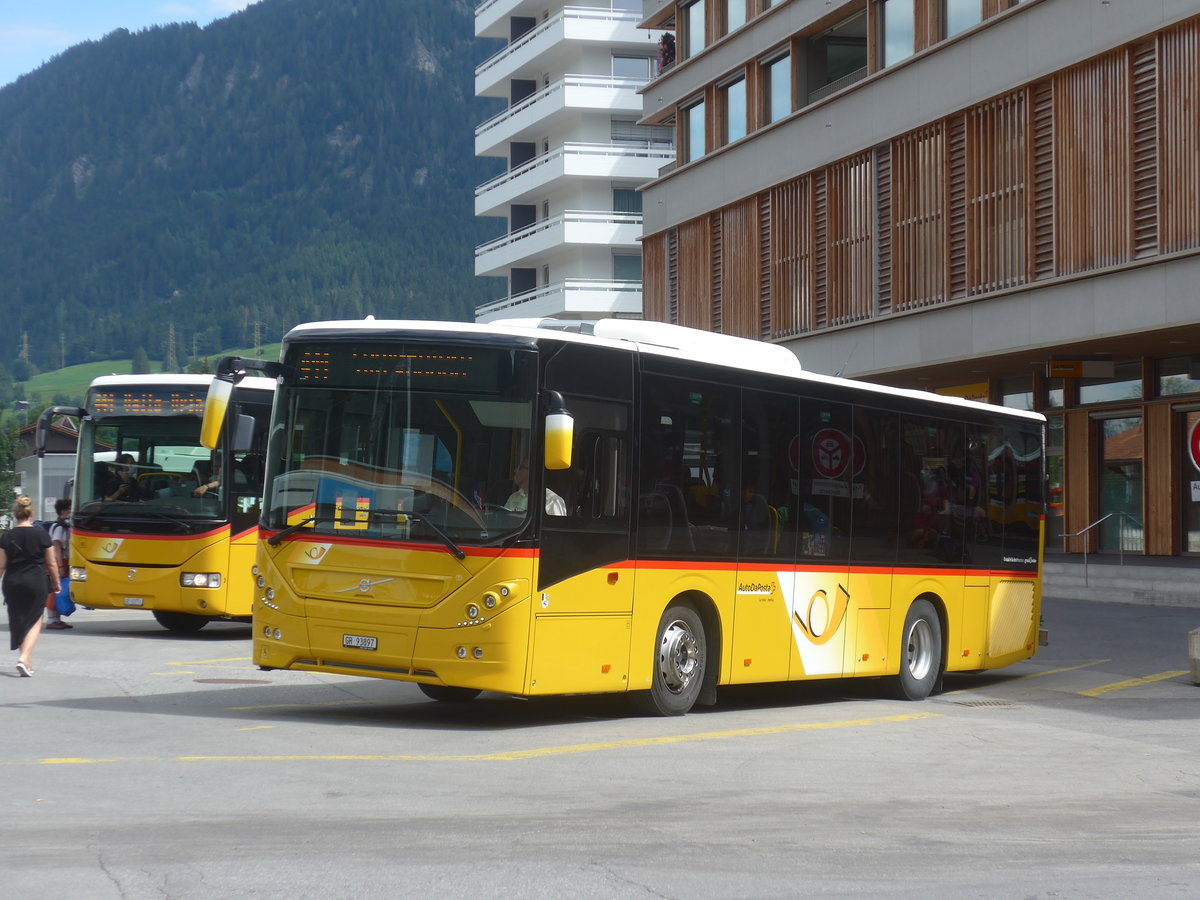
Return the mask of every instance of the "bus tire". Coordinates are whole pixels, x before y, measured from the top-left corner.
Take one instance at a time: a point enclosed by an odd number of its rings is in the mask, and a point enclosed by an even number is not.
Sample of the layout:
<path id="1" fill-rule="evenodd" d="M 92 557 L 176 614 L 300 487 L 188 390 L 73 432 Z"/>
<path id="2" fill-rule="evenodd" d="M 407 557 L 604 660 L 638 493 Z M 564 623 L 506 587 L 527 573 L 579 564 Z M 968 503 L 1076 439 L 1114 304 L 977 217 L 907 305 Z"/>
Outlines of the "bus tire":
<path id="1" fill-rule="evenodd" d="M 426 683 L 418 683 L 419 689 L 430 699 L 441 702 L 461 703 L 473 700 L 480 694 L 481 690 Z"/>
<path id="2" fill-rule="evenodd" d="M 207 617 L 175 612 L 154 610 L 153 615 L 160 625 L 170 631 L 178 633 L 192 633 L 200 630 L 211 620 Z"/>
<path id="3" fill-rule="evenodd" d="M 655 643 L 651 690 L 635 694 L 635 703 L 647 714 L 663 716 L 685 715 L 699 699 L 705 676 L 707 659 L 707 642 L 703 623 L 698 613 L 689 605 L 678 604 L 668 607 L 661 617 Z"/>
<path id="4" fill-rule="evenodd" d="M 899 674 L 893 678 L 891 684 L 892 693 L 897 699 L 914 700 L 923 700 L 931 694 L 938 682 L 941 672 L 943 649 L 943 639 L 941 623 L 933 604 L 927 599 L 918 599 L 911 604 L 906 615 L 901 637 Z"/>

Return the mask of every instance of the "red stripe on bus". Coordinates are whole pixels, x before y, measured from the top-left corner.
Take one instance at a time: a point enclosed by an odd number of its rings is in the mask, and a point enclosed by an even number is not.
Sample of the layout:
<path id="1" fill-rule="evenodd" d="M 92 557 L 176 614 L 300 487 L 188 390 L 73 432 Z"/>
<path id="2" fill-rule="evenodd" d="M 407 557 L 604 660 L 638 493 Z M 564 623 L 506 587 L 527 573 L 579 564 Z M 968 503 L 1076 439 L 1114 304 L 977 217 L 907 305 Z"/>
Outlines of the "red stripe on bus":
<path id="1" fill-rule="evenodd" d="M 448 548 L 443 544 L 435 542 L 395 541 L 361 538 L 337 535 L 294 535 L 285 540 L 317 544 L 324 543 L 378 549 L 394 550 L 398 549 L 445 552 Z M 523 558 L 534 558 L 538 552 L 531 548 L 502 548 L 462 547 L 467 556 L 485 558 L 497 558 L 501 556 Z M 262 530 L 259 536 L 265 540 L 280 532 Z"/>

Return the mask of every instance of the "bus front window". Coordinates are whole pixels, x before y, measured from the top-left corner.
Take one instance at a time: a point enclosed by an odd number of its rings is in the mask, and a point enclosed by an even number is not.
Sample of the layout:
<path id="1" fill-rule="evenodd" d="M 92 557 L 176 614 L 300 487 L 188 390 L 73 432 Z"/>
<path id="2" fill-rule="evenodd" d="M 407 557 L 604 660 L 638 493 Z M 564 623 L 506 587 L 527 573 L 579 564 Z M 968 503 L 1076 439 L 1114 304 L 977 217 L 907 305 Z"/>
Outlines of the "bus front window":
<path id="1" fill-rule="evenodd" d="M 520 465 L 529 453 L 534 404 L 534 354 L 490 349 L 404 346 L 332 345 L 298 345 L 292 365 L 302 373 L 297 384 L 281 388 L 269 456 L 266 526 L 278 532 L 301 524 L 315 533 L 379 539 L 441 541 L 477 546 L 502 542 L 522 531 L 529 513 L 509 505 Z M 309 376 L 314 359 L 322 361 L 317 376 Z"/>
<path id="2" fill-rule="evenodd" d="M 80 463 L 78 474 L 76 519 L 84 524 L 114 515 L 167 515 L 176 520 L 196 518 L 209 519 L 223 515 L 218 492 L 196 490 L 214 477 L 215 456 L 199 444 L 199 420 L 191 417 L 147 417 L 116 417 L 82 423 L 79 445 Z"/>

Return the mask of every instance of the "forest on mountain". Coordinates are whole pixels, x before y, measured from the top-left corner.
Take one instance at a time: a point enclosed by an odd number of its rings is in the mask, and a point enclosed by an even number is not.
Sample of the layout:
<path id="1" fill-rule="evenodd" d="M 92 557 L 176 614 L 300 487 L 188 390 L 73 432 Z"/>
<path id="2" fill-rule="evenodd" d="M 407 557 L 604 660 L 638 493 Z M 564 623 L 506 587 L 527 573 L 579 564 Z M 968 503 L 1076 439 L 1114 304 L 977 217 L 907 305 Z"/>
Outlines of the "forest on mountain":
<path id="1" fill-rule="evenodd" d="M 74 47 L 0 91 L 0 319 L 0 361 L 19 382 L 38 370 L 144 353 L 173 370 L 224 348 L 273 342 L 300 321 L 366 316 L 471 320 L 475 306 L 501 294 L 500 285 L 473 276 L 473 247 L 501 230 L 473 218 L 473 188 L 499 171 L 499 163 L 473 157 L 473 127 L 498 108 L 472 96 L 474 64 L 489 51 L 473 39 L 473 5 L 467 0 L 264 0 L 202 29 L 192 24 L 122 31 Z"/>

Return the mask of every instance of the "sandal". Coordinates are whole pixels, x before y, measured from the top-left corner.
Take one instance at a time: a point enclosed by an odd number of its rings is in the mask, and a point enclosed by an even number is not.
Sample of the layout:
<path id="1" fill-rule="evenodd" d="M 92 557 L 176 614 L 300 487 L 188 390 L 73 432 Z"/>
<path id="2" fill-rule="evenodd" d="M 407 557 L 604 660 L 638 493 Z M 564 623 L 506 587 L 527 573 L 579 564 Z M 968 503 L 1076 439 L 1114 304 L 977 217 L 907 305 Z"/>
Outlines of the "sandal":
<path id="1" fill-rule="evenodd" d="M 25 663 L 20 661 L 16 662 L 16 668 L 21 678 L 22 677 L 33 677 L 33 671 L 32 667 Z"/>

